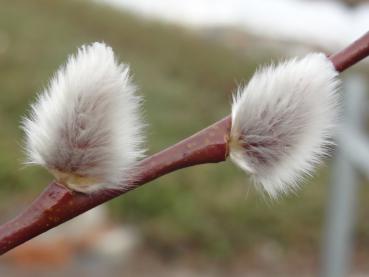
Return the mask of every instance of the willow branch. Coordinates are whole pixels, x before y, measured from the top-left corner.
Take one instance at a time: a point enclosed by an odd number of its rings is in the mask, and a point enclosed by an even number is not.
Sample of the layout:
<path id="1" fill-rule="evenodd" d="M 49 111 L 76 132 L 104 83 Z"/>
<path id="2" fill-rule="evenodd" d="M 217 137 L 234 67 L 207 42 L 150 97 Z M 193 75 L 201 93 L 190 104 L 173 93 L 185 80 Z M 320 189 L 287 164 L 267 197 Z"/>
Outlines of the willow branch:
<path id="1" fill-rule="evenodd" d="M 55 181 L 48 185 L 40 195 L 27 209 L 14 219 L 0 226 L 0 254 L 4 254 L 8 251 L 42 233 L 63 223 L 99 205 L 168 173 L 190 166 L 207 163 L 215 163 L 225 161 L 228 155 L 228 140 L 232 117 L 228 116 L 223 119 L 203 130 L 171 147 L 143 160 L 138 167 L 135 181 L 131 183 L 123 189 L 119 190 L 110 190 L 100 191 L 96 194 L 88 195 L 83 194 L 72 191 Z M 339 73 L 343 71 L 364 58 L 369 55 L 369 31 L 365 35 L 343 50 L 331 56 L 330 59 Z"/>
<path id="2" fill-rule="evenodd" d="M 227 136 L 229 132 L 231 121 L 230 117 L 226 117 L 218 122 L 186 139 L 154 155 L 143 160 L 138 167 L 135 181 L 127 185 L 122 190 L 107 190 L 88 195 L 72 191 L 55 181 L 48 185 L 38 198 L 22 213 L 16 218 L 0 227 L 0 254 L 3 254 L 20 244 L 68 220 L 109 200 L 136 188 L 161 176 L 179 169 L 199 164 L 220 162 L 225 160 L 228 154 L 227 143 Z"/>
<path id="3" fill-rule="evenodd" d="M 365 58 L 369 55 L 369 31 L 361 37 L 350 45 L 344 49 L 330 56 L 330 58 L 335 67 L 338 72 L 342 72 L 343 71 Z"/>

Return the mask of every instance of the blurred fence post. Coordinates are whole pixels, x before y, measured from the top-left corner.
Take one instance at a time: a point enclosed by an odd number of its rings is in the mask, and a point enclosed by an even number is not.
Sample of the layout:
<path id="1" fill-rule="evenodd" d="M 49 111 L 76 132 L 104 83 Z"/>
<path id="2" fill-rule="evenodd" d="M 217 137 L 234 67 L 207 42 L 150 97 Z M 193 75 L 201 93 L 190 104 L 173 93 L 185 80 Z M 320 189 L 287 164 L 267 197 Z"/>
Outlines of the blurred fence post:
<path id="1" fill-rule="evenodd" d="M 322 253 L 322 276 L 327 277 L 341 277 L 348 276 L 351 266 L 353 243 L 353 233 L 355 222 L 355 218 L 358 186 L 356 168 L 363 169 L 368 175 L 369 171 L 369 143 L 367 138 L 363 135 L 362 126 L 363 110 L 365 107 L 366 95 L 365 81 L 357 75 L 348 77 L 345 82 L 343 96 L 344 108 L 343 117 L 341 123 L 341 130 L 338 135 L 338 147 L 333 165 L 331 182 L 328 197 L 328 202 L 326 222 Z"/>

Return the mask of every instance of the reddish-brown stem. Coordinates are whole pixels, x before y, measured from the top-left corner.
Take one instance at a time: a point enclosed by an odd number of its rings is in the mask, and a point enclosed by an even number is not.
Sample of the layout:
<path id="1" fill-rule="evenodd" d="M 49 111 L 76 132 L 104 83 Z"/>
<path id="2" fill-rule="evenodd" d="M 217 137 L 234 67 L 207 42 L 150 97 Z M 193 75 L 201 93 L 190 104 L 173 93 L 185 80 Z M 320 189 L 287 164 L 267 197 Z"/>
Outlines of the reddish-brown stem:
<path id="1" fill-rule="evenodd" d="M 214 163 L 224 161 L 227 157 L 228 153 L 227 142 L 231 121 L 231 117 L 227 117 L 188 138 L 154 155 L 143 160 L 137 168 L 137 179 L 123 189 L 119 190 L 99 191 L 99 193 L 87 195 L 80 193 L 73 192 L 62 185 L 52 182 L 32 204 L 21 214 L 13 220 L 1 226 L 0 227 L 0 254 L 3 254 L 20 244 L 96 206 L 170 172 L 189 166 L 206 163 Z"/>
<path id="2" fill-rule="evenodd" d="M 341 72 L 363 59 L 369 55 L 369 30 L 368 32 L 350 45 L 344 49 L 337 53 L 333 54 L 330 58 L 335 67 L 338 72 Z"/>
<path id="3" fill-rule="evenodd" d="M 136 181 L 129 184 L 125 189 L 109 191 L 99 191 L 99 193 L 87 195 L 70 191 L 66 187 L 53 181 L 30 206 L 22 213 L 17 217 L 9 222 L 0 226 L 0 254 L 3 254 L 30 239 L 52 228 L 65 222 L 98 205 L 138 187 L 161 176 L 179 169 L 194 165 L 206 163 L 214 163 L 224 161 L 228 155 L 228 139 L 231 122 L 231 117 L 229 116 L 207 128 L 167 149 L 160 152 L 142 161 L 137 169 Z M 362 59 L 369 55 L 369 32 L 367 34 L 343 50 L 329 57 L 336 68 L 340 73 Z"/>

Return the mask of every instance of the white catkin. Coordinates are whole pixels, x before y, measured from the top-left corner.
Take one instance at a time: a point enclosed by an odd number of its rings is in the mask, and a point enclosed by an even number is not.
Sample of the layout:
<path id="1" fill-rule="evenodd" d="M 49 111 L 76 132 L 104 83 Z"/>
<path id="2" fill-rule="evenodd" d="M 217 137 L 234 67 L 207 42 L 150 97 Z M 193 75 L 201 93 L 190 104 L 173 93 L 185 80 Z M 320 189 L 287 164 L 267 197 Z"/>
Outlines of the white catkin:
<path id="1" fill-rule="evenodd" d="M 140 114 L 141 98 L 136 95 L 136 87 L 132 84 L 127 65 L 118 63 L 111 48 L 103 43 L 95 43 L 79 48 L 77 54 L 70 56 L 66 64 L 59 69 L 51 80 L 48 86 L 38 97 L 36 101 L 32 106 L 30 115 L 22 121 L 22 127 L 25 133 L 25 147 L 28 158 L 26 162 L 43 166 L 53 173 L 58 180 L 74 190 L 84 192 L 93 192 L 103 188 L 117 188 L 123 186 L 131 177 L 131 173 L 138 160 L 143 157 L 143 125 Z"/>
<path id="2" fill-rule="evenodd" d="M 337 91 L 341 83 L 337 78 L 338 74 L 330 60 L 322 53 L 314 53 L 300 59 L 294 59 L 283 62 L 276 66 L 271 65 L 263 68 L 256 73 L 245 87 L 239 89 L 235 95 L 232 108 L 232 121 L 230 149 L 230 157 L 238 166 L 250 174 L 257 188 L 265 191 L 273 198 L 281 194 L 296 190 L 304 176 L 311 175 L 314 168 L 328 152 L 339 116 L 340 97 Z"/>

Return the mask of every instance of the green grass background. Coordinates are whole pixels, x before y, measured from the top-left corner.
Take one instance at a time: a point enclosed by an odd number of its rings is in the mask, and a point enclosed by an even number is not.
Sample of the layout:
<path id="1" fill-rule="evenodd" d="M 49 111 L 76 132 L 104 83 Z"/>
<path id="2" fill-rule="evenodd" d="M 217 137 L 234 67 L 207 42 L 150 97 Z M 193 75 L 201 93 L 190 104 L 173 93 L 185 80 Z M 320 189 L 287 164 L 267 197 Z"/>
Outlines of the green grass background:
<path id="1" fill-rule="evenodd" d="M 0 0 L 0 212 L 4 218 L 17 212 L 40 192 L 51 178 L 42 168 L 22 168 L 22 135 L 19 126 L 20 118 L 26 114 L 29 105 L 61 63 L 82 44 L 97 41 L 104 41 L 113 47 L 120 59 L 130 64 L 141 93 L 145 97 L 144 110 L 148 125 L 148 153 L 155 153 L 230 113 L 231 94 L 238 84 L 247 80 L 258 65 L 270 59 L 267 52 L 261 61 L 260 53 L 243 55 L 209 40 L 203 39 L 188 31 L 156 22 L 144 20 L 101 6 L 81 1 L 17 0 Z M 270 201 L 254 192 L 243 173 L 228 162 L 220 164 L 199 166 L 170 174 L 112 201 L 109 206 L 115 219 L 137 225 L 142 232 L 147 246 L 165 255 L 178 255 L 188 251 L 216 259 L 233 258 L 245 251 L 251 251 L 266 241 L 273 241 L 286 251 L 319 250 L 329 177 L 329 172 L 326 167 L 318 171 L 315 177 L 297 194 L 275 201 Z M 369 233 L 368 214 L 368 190 L 364 189 L 361 194 L 356 235 L 360 242 L 367 242 Z"/>

